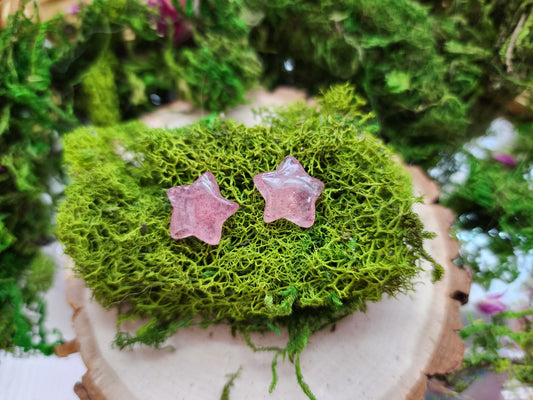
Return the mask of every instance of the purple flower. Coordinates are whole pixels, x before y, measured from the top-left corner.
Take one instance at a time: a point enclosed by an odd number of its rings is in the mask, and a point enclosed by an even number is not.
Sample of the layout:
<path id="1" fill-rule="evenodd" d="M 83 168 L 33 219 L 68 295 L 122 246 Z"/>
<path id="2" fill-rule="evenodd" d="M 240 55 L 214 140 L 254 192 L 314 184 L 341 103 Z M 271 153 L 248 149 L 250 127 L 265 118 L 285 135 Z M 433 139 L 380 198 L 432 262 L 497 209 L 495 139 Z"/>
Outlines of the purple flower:
<path id="1" fill-rule="evenodd" d="M 516 167 L 517 163 L 517 162 L 514 157 L 504 154 L 495 154 L 494 156 L 493 154 L 493 159 L 503 164 L 512 168 Z"/>
<path id="2" fill-rule="evenodd" d="M 485 314 L 490 316 L 498 312 L 504 311 L 507 307 L 500 299 L 504 294 L 494 294 L 492 295 L 488 295 L 483 299 L 479 301 L 476 305 L 479 311 Z"/>
<path id="3" fill-rule="evenodd" d="M 68 14 L 75 15 L 79 13 L 80 12 L 80 8 L 78 4 L 75 4 L 70 7 L 67 12 Z"/>
<path id="4" fill-rule="evenodd" d="M 171 0 L 148 0 L 148 6 L 158 9 L 159 15 L 156 21 L 157 31 L 160 35 L 167 35 L 169 31 L 169 24 L 171 24 L 173 29 L 173 35 L 174 43 L 179 43 L 185 41 L 191 36 L 191 32 L 184 21 L 185 21 L 184 17 L 176 10 Z M 180 0 L 179 3 L 184 9 L 186 0 Z"/>

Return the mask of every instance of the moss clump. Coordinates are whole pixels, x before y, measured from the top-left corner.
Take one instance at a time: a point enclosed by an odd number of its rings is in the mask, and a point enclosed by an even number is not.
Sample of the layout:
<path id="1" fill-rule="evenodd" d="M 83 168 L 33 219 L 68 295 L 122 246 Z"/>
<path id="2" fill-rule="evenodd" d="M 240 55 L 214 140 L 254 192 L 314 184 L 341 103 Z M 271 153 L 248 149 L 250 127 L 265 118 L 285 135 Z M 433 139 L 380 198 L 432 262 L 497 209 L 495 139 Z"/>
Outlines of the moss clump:
<path id="1" fill-rule="evenodd" d="M 462 95 L 469 93 L 483 94 L 483 100 L 489 97 L 513 96 L 531 87 L 533 76 L 530 66 L 533 61 L 533 36 L 531 32 L 533 25 L 532 0 L 471 0 L 447 2 L 432 0 L 425 0 L 421 3 L 430 3 L 432 16 L 437 20 L 434 29 L 436 37 L 440 40 L 451 68 L 450 72 L 456 77 L 454 91 Z M 463 83 L 463 90 L 459 85 Z"/>
<path id="2" fill-rule="evenodd" d="M 231 121 L 212 119 L 176 130 L 150 129 L 138 122 L 106 128 L 81 128 L 64 137 L 65 159 L 73 181 L 66 189 L 67 200 L 61 205 L 58 217 L 58 236 L 75 262 L 75 269 L 93 291 L 95 298 L 106 307 L 121 306 L 122 319 L 151 316 L 152 321 L 138 331 L 137 339 L 124 334 L 117 337 L 120 346 L 139 341 L 156 345 L 167 335 L 197 315 L 207 324 L 225 320 L 235 328 L 245 331 L 288 327 L 292 341 L 286 350 L 291 356 L 298 355 L 313 332 L 356 310 L 364 310 L 366 301 L 379 301 L 385 293 L 393 295 L 413 288 L 413 278 L 420 272 L 420 259 L 431 259 L 421 245 L 427 236 L 418 217 L 411 209 L 414 202 L 409 175 L 393 160 L 392 152 L 369 132 L 376 128 L 367 121 L 373 116 L 358 111 L 359 100 L 348 87 L 338 87 L 320 101 L 322 113 L 303 104 L 269 115 L 270 127 L 246 127 Z M 192 237 L 181 240 L 171 240 L 168 229 L 172 210 L 165 191 L 173 186 L 190 184 L 205 171 L 213 172 L 219 184 L 222 195 L 239 203 L 240 209 L 225 223 L 221 243 L 212 247 Z M 264 200 L 254 186 L 252 177 L 261 172 L 273 170 L 287 154 L 294 155 L 309 173 L 326 184 L 316 206 L 316 222 L 311 228 L 303 229 L 285 220 L 267 224 L 263 222 Z"/>
<path id="3" fill-rule="evenodd" d="M 50 87 L 52 79 L 50 69 L 59 57 L 55 50 L 46 46 L 46 34 L 54 22 L 34 23 L 20 11 L 9 17 L 5 28 L 0 28 L 0 121 L 0 348 L 9 351 L 25 351 L 38 350 L 48 354 L 52 352 L 52 347 L 46 343 L 42 322 L 44 309 L 40 295 L 52 278 L 53 266 L 46 258 L 39 255 L 39 246 L 46 243 L 52 234 L 50 224 L 53 208 L 52 204 L 42 201 L 40 196 L 48 191 L 47 185 L 50 179 L 58 176 L 60 161 L 55 145 L 57 133 L 69 129 L 74 119 L 68 108 L 58 102 L 56 95 Z M 35 318 L 29 316 L 28 310 L 32 310 Z"/>
<path id="4" fill-rule="evenodd" d="M 100 56 L 98 60 L 92 65 L 86 73 L 82 81 L 82 91 L 85 97 L 85 103 L 92 123 L 99 126 L 114 125 L 120 121 L 120 112 L 117 91 L 113 69 L 116 67 L 117 60 L 111 53 L 107 52 Z"/>
<path id="5" fill-rule="evenodd" d="M 62 53 L 62 58 L 54 67 L 55 85 L 60 89 L 63 96 L 73 99 L 77 115 L 88 118 L 91 123 L 97 125 L 108 125 L 137 116 L 141 113 L 177 98 L 189 101 L 202 108 L 217 111 L 242 102 L 246 91 L 257 82 L 261 71 L 261 66 L 257 56 L 248 43 L 248 29 L 238 14 L 238 10 L 233 2 L 224 2 L 216 7 L 210 2 L 200 2 L 198 10 L 190 9 L 190 3 L 184 8 L 177 2 L 155 1 L 152 6 L 138 0 L 109 1 L 105 0 L 95 0 L 88 4 L 81 5 L 78 15 L 57 20 L 51 41 Z"/>
<path id="6" fill-rule="evenodd" d="M 306 88 L 313 93 L 336 82 L 348 80 L 363 90 L 380 122 L 380 135 L 407 159 L 428 166 L 436 162 L 443 153 L 452 151 L 476 132 L 471 122 L 486 124 L 487 115 L 494 115 L 494 110 L 519 93 L 532 87 L 533 75 L 531 67 L 533 52 L 531 29 L 533 25 L 532 1 L 519 0 L 471 0 L 451 1 L 429 0 L 347 0 L 342 2 L 329 0 L 243 0 L 245 20 L 252 26 L 250 38 L 252 45 L 261 56 L 265 66 L 263 81 L 269 86 L 287 84 Z"/>
<path id="7" fill-rule="evenodd" d="M 427 8 L 411 0 L 349 0 L 342 2 L 327 0 L 277 0 L 266 2 L 255 0 L 244 0 L 253 18 L 254 27 L 251 34 L 251 43 L 265 61 L 265 80 L 274 86 L 287 83 L 307 88 L 314 92 L 336 82 L 349 80 L 364 91 L 379 119 L 381 135 L 408 159 L 427 163 L 440 152 L 451 149 L 466 137 L 468 105 L 453 91 L 455 76 L 450 73 L 451 67 L 438 47 L 438 37 L 433 33 L 435 22 Z M 286 69 L 287 59 L 293 65 Z"/>

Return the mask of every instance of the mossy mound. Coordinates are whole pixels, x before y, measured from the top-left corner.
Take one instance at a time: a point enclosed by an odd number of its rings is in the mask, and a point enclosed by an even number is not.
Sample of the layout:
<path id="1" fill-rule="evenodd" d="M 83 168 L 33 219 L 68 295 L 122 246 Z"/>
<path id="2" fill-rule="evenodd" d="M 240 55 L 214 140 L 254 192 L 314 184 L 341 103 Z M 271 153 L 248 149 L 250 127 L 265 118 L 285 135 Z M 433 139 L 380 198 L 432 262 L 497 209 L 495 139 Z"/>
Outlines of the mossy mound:
<path id="1" fill-rule="evenodd" d="M 319 102 L 322 112 L 301 104 L 270 116 L 270 127 L 248 127 L 228 120 L 208 119 L 184 128 L 171 130 L 151 129 L 137 122 L 105 128 L 80 128 L 64 138 L 65 158 L 72 178 L 58 216 L 58 236 L 75 262 L 75 270 L 92 290 L 96 299 L 106 307 L 121 306 L 121 320 L 151 315 L 152 321 L 139 330 L 135 339 L 124 334 L 117 337 L 120 346 L 139 341 L 156 345 L 178 327 L 199 316 L 206 323 L 229 322 L 232 326 L 245 331 L 288 326 L 293 340 L 298 334 L 306 336 L 352 311 L 364 309 L 366 301 L 379 301 L 383 294 L 394 294 L 411 289 L 422 258 L 432 261 L 422 247 L 423 239 L 429 236 L 412 208 L 414 201 L 409 175 L 393 159 L 391 151 L 369 132 L 374 127 L 368 121 L 372 116 L 357 111 L 361 102 L 348 87 L 338 87 Z M 206 171 L 211 171 L 217 179 L 223 196 L 238 203 L 241 208 L 225 222 L 220 245 L 211 246 L 193 237 L 180 240 L 170 239 L 169 227 L 172 210 L 165 191 L 173 186 L 190 184 Z M 258 173 L 274 170 L 284 157 L 290 154 L 297 158 L 309 174 L 325 183 L 325 188 L 316 205 L 316 222 L 311 228 L 303 229 L 285 220 L 267 224 L 263 222 L 264 200 L 254 186 L 252 178 Z"/>
<path id="2" fill-rule="evenodd" d="M 80 11 L 76 15 L 57 19 L 48 34 L 53 45 L 60 51 L 61 57 L 53 66 L 53 83 L 65 100 L 72 101 L 76 115 L 81 119 L 100 126 L 110 126 L 120 121 L 133 118 L 159 105 L 175 99 L 187 100 L 204 109 L 218 111 L 244 102 L 244 93 L 257 83 L 262 69 L 257 56 L 248 43 L 248 28 L 239 16 L 239 9 L 230 1 L 216 7 L 210 2 L 198 2 L 198 9 L 191 2 L 181 5 L 177 2 L 161 1 L 148 2 L 137 0 L 95 0 L 80 6 Z"/>
<path id="3" fill-rule="evenodd" d="M 53 344 L 46 342 L 46 332 L 43 324 L 45 308 L 42 293 L 51 285 L 55 266 L 51 260 L 40 253 L 40 247 L 51 240 L 52 228 L 50 224 L 53 212 L 54 193 L 50 193 L 50 182 L 60 177 L 57 134 L 72 129 L 74 119 L 69 110 L 61 108 L 57 103 L 56 93 L 50 87 L 52 79 L 50 68 L 58 59 L 57 51 L 46 46 L 46 33 L 53 21 L 34 24 L 21 10 L 9 17 L 5 27 L 0 29 L 0 123 L 0 349 L 15 353 L 40 351 L 45 354 L 53 354 Z"/>
<path id="4" fill-rule="evenodd" d="M 477 71 L 472 61 L 458 77 L 438 45 L 438 36 L 433 32 L 436 23 L 427 8 L 412 0 L 348 0 L 344 2 L 300 0 L 278 0 L 266 2 L 259 0 L 245 0 L 251 15 L 250 22 L 255 25 L 251 33 L 251 42 L 262 58 L 265 65 L 264 81 L 268 85 L 288 84 L 309 89 L 311 93 L 337 82 L 350 81 L 363 90 L 380 122 L 380 135 L 409 161 L 429 164 L 442 152 L 451 150 L 466 138 L 468 102 L 451 89 L 458 87 L 468 96 L 478 82 Z M 286 69 L 287 59 L 291 66 Z"/>
<path id="5" fill-rule="evenodd" d="M 505 103 L 523 91 L 531 89 L 533 82 L 532 62 L 533 52 L 533 17 L 531 0 L 472 0 L 452 1 L 430 0 L 348 0 L 344 1 L 320 0 L 242 0 L 244 7 L 243 17 L 251 27 L 250 42 L 261 58 L 264 66 L 262 81 L 266 86 L 290 85 L 305 88 L 313 93 L 334 83 L 349 81 L 364 91 L 379 119 L 381 137 L 411 162 L 429 166 L 437 162 L 443 154 L 452 152 L 470 137 L 481 133 L 487 121 Z"/>

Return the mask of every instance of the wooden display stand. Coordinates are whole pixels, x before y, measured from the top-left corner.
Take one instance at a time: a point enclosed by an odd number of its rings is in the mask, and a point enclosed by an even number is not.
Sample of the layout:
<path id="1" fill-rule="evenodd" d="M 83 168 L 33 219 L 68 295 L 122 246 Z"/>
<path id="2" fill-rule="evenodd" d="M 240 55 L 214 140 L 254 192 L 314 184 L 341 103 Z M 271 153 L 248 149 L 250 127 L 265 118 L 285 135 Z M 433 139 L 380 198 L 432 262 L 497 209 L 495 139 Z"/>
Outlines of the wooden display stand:
<path id="1" fill-rule="evenodd" d="M 468 298 L 471 280 L 469 273 L 451 263 L 458 253 L 458 245 L 448 236 L 454 217 L 449 210 L 437 204 L 439 193 L 437 185 L 428 179 L 420 168 L 406 167 L 413 176 L 415 195 L 425 194 L 424 203 L 414 206 L 427 230 L 437 233 L 437 237 L 426 242 L 426 249 L 446 270 L 444 278 L 436 284 L 431 283 L 430 270 L 421 274 L 415 291 L 392 298 L 387 297 L 377 303 L 369 303 L 367 313 L 357 312 L 338 322 L 334 327 L 314 334 L 301 355 L 301 366 L 304 379 L 317 399 L 384 399 L 423 399 L 426 390 L 427 376 L 450 373 L 461 366 L 465 346 L 457 334 L 461 326 L 458 307 Z M 307 399 L 297 382 L 293 363 L 288 360 L 278 359 L 277 372 L 280 378 L 272 394 L 268 390 L 272 379 L 271 364 L 274 354 L 269 352 L 254 352 L 238 333 L 234 338 L 225 324 L 207 328 L 193 327 L 181 329 L 166 343 L 174 349 L 157 350 L 146 347 L 120 351 L 112 346 L 116 328 L 116 312 L 105 310 L 91 299 L 91 293 L 80 279 L 69 276 L 66 297 L 76 312 L 73 319 L 77 338 L 70 351 L 78 349 L 87 367 L 83 380 L 75 389 L 81 399 L 136 400 L 194 399 L 198 400 L 219 399 L 230 375 L 241 370 L 230 389 L 230 400 L 253 399 Z M 179 102 L 142 119 L 151 126 L 176 126 L 189 122 L 197 112 Z M 278 103 L 280 99 L 303 97 L 298 92 L 286 89 L 275 93 L 257 92 L 255 106 Z M 287 334 L 252 334 L 252 341 L 258 345 L 275 345 L 283 347 L 288 339 Z M 242 107 L 227 114 L 253 123 L 248 107 Z"/>

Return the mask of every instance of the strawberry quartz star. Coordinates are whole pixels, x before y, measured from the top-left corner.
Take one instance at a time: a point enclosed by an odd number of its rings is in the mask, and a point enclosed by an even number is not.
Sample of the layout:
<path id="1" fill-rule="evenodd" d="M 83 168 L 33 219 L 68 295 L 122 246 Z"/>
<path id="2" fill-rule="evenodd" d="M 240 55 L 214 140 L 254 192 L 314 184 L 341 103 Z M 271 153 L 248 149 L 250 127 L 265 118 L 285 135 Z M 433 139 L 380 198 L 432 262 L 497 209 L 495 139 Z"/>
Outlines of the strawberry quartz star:
<path id="1" fill-rule="evenodd" d="M 173 207 L 170 226 L 170 234 L 173 239 L 181 239 L 186 237 L 193 236 L 211 245 L 215 245 L 219 243 L 221 239 L 222 229 L 223 223 L 240 208 L 238 204 L 223 197 L 220 192 L 218 184 L 214 176 L 211 172 L 204 172 L 195 182 L 190 185 L 176 186 L 167 190 L 167 195 Z"/>
<path id="2" fill-rule="evenodd" d="M 315 218 L 315 204 L 316 200 L 320 195 L 324 188 L 324 184 L 319 180 L 308 175 L 302 166 L 294 156 L 286 156 L 275 171 L 258 174 L 253 179 L 255 185 L 265 200 L 264 222 L 272 222 L 280 218 L 284 218 L 302 227 L 307 228 L 313 225 Z"/>

